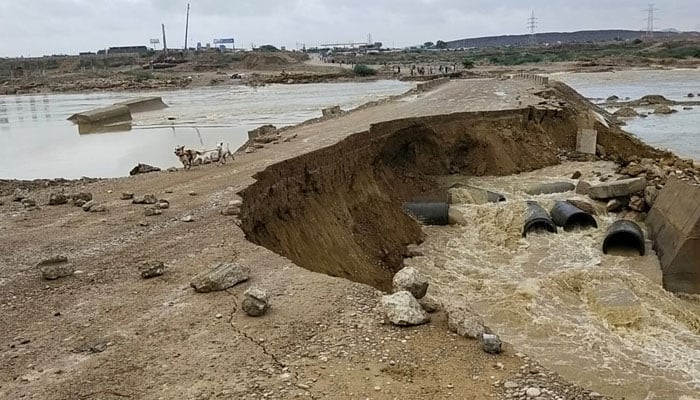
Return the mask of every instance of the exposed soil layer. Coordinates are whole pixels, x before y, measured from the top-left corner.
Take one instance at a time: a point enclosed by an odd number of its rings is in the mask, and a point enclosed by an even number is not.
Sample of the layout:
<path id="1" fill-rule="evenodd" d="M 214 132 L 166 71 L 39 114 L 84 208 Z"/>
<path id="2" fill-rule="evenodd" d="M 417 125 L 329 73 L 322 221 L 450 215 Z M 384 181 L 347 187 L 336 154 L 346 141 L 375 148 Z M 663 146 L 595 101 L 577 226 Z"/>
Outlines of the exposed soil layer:
<path id="1" fill-rule="evenodd" d="M 345 278 L 386 290 L 390 287 L 392 275 L 400 268 L 408 244 L 422 241 L 420 225 L 401 211 L 402 202 L 421 200 L 446 201 L 447 197 L 434 178 L 452 173 L 471 175 L 505 175 L 528 171 L 559 163 L 559 154 L 575 150 L 577 129 L 583 123 L 591 123 L 599 132 L 600 143 L 611 157 L 641 156 L 656 157 L 662 154 L 616 128 L 589 121 L 590 106 L 580 108 L 581 104 L 556 109 L 532 107 L 523 109 L 487 112 L 459 113 L 441 116 L 413 118 L 375 124 L 367 131 L 355 134 L 336 144 L 271 166 L 255 176 L 258 181 L 240 193 L 243 198 L 242 227 L 248 239 L 292 260 L 296 264 L 313 271 Z M 566 97 L 578 104 L 578 99 L 566 93 Z"/>

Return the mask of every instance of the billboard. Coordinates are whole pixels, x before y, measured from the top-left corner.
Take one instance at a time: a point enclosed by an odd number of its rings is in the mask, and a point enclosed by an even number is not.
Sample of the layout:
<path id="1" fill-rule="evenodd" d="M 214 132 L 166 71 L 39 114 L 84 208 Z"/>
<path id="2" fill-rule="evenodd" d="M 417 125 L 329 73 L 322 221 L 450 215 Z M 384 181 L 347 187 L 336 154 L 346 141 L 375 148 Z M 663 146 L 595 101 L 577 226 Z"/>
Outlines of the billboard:
<path id="1" fill-rule="evenodd" d="M 234 44 L 234 38 L 222 38 L 218 39 L 214 39 L 213 42 L 215 44 Z"/>

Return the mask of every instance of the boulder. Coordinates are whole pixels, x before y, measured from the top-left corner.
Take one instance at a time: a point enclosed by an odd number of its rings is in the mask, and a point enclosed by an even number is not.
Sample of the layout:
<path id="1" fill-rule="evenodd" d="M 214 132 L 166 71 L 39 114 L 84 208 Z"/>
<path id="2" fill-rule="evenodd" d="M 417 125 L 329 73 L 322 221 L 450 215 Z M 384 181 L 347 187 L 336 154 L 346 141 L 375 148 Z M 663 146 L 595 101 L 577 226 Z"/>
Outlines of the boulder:
<path id="1" fill-rule="evenodd" d="M 132 200 L 134 197 L 134 193 L 130 192 L 123 192 L 121 195 L 120 199 L 123 200 Z"/>
<path id="2" fill-rule="evenodd" d="M 482 348 L 486 353 L 493 354 L 500 354 L 502 351 L 502 342 L 498 336 L 494 334 L 484 333 L 481 338 L 482 344 Z"/>
<path id="3" fill-rule="evenodd" d="M 425 311 L 429 313 L 433 313 L 439 310 L 442 306 L 440 301 L 433 296 L 429 294 L 418 300 L 420 305 Z"/>
<path id="4" fill-rule="evenodd" d="M 36 201 L 32 199 L 28 198 L 25 198 L 21 200 L 21 203 L 25 208 L 30 209 L 34 209 L 38 208 Z"/>
<path id="5" fill-rule="evenodd" d="M 575 193 L 583 195 L 588 195 L 589 189 L 590 191 L 591 184 L 586 181 L 580 180 L 579 180 L 575 188 Z"/>
<path id="6" fill-rule="evenodd" d="M 269 308 L 269 302 L 267 293 L 263 290 L 255 287 L 250 287 L 244 293 L 244 298 L 242 302 L 242 310 L 249 316 L 256 317 L 264 315 Z"/>
<path id="7" fill-rule="evenodd" d="M 49 196 L 49 202 L 48 204 L 52 206 L 58 205 L 67 204 L 69 199 L 68 198 L 64 193 L 51 193 Z"/>
<path id="8" fill-rule="evenodd" d="M 407 291 L 411 293 L 416 299 L 420 299 L 425 296 L 428 287 L 428 283 L 422 275 L 414 267 L 405 267 L 395 274 L 392 280 L 393 290 L 394 292 Z"/>
<path id="9" fill-rule="evenodd" d="M 448 326 L 449 330 L 456 333 L 461 336 L 473 339 L 479 339 L 486 332 L 486 328 L 484 325 L 483 319 L 466 305 L 462 305 L 460 306 L 451 306 L 447 308 L 448 320 Z"/>
<path id="10" fill-rule="evenodd" d="M 393 325 L 402 326 L 407 326 L 420 325 L 429 322 L 430 318 L 410 292 L 406 291 L 401 291 L 393 294 L 381 296 L 380 306 L 386 321 L 390 321 Z"/>
<path id="11" fill-rule="evenodd" d="M 81 206 L 83 210 L 83 211 L 87 212 L 90 211 L 91 208 L 97 204 L 94 200 L 91 200 L 86 202 Z"/>
<path id="12" fill-rule="evenodd" d="M 163 262 L 157 261 L 147 262 L 139 266 L 139 270 L 140 274 L 143 279 L 148 279 L 156 277 L 161 276 L 166 272 L 166 268 Z"/>
<path id="13" fill-rule="evenodd" d="M 133 205 L 134 204 L 155 204 L 159 201 L 158 200 L 156 196 L 152 194 L 146 194 L 148 195 L 140 196 L 134 196 L 132 200 Z"/>
<path id="14" fill-rule="evenodd" d="M 614 115 L 619 117 L 626 118 L 637 117 L 639 114 L 632 108 L 633 107 L 625 106 L 614 112 Z"/>
<path id="15" fill-rule="evenodd" d="M 644 103 L 653 105 L 662 104 L 670 104 L 671 102 L 663 96 L 661 95 L 644 95 L 639 101 Z"/>
<path id="16" fill-rule="evenodd" d="M 660 105 L 656 107 L 655 106 L 653 114 L 664 114 L 662 115 L 671 114 L 677 111 L 675 110 L 666 105 Z"/>
<path id="17" fill-rule="evenodd" d="M 617 102 L 619 99 L 620 98 L 616 95 L 611 95 L 605 100 L 608 102 Z"/>
<path id="18" fill-rule="evenodd" d="M 240 208 L 242 204 L 242 200 L 231 200 L 233 201 L 229 201 L 228 205 L 221 210 L 221 214 L 224 215 L 228 216 L 237 215 L 240 213 Z"/>
<path id="19" fill-rule="evenodd" d="M 43 278 L 47 280 L 54 280 L 73 275 L 75 270 L 72 264 L 69 263 L 67 257 L 63 256 L 55 256 L 53 257 L 39 262 L 36 266 L 41 272 Z"/>
<path id="20" fill-rule="evenodd" d="M 625 179 L 593 185 L 589 188 L 588 195 L 590 198 L 598 200 L 604 200 L 619 197 L 629 196 L 630 195 L 644 190 L 647 184 L 646 179 L 642 177 L 637 178 Z"/>
<path id="21" fill-rule="evenodd" d="M 205 272 L 193 278 L 190 284 L 196 292 L 203 293 L 225 290 L 249 279 L 250 270 L 248 267 L 233 263 L 221 263 L 212 267 L 210 271 Z"/>
<path id="22" fill-rule="evenodd" d="M 610 199 L 606 205 L 606 210 L 609 212 L 617 212 L 621 210 L 629 203 L 624 201 L 620 199 Z"/>
<path id="23" fill-rule="evenodd" d="M 192 215 L 188 215 L 181 218 L 182 223 L 183 222 L 190 223 L 190 222 L 194 222 L 194 217 Z"/>
<path id="24" fill-rule="evenodd" d="M 81 207 L 87 202 L 92 200 L 93 198 L 92 194 L 88 192 L 80 192 L 78 193 L 71 193 L 70 197 L 72 201 L 75 206 Z"/>
<path id="25" fill-rule="evenodd" d="M 572 174 L 571 179 L 579 179 L 582 175 L 583 174 L 579 171 L 576 171 Z"/>
<path id="26" fill-rule="evenodd" d="M 635 211 L 639 212 L 643 212 L 647 211 L 646 203 L 644 198 L 639 196 L 632 196 L 628 205 L 629 208 Z"/>
<path id="27" fill-rule="evenodd" d="M 29 193 L 30 193 L 28 189 L 19 188 L 15 188 L 13 195 L 12 200 L 16 202 L 20 202 L 24 199 L 29 197 Z"/>
<path id="28" fill-rule="evenodd" d="M 639 164 L 634 163 L 630 163 L 627 167 L 621 169 L 620 173 L 623 175 L 627 175 L 631 177 L 636 177 L 646 172 L 646 167 L 643 166 Z"/>
<path id="29" fill-rule="evenodd" d="M 144 215 L 147 216 L 154 216 L 159 215 L 163 212 L 155 206 L 153 205 L 147 205 L 145 206 L 144 207 Z"/>
<path id="30" fill-rule="evenodd" d="M 658 197 L 659 191 L 655 186 L 647 186 L 645 189 L 644 194 L 644 198 L 646 203 L 648 207 L 652 207 L 653 206 L 656 199 Z"/>
<path id="31" fill-rule="evenodd" d="M 565 201 L 583 211 L 592 215 L 597 215 L 598 213 L 594 206 L 591 204 L 585 201 L 575 200 L 571 199 Z"/>
<path id="32" fill-rule="evenodd" d="M 156 208 L 160 210 L 167 209 L 170 207 L 170 204 L 168 200 L 164 199 L 159 199 L 157 203 L 155 205 Z"/>
<path id="33" fill-rule="evenodd" d="M 135 175 L 148 173 L 161 171 L 161 169 L 160 168 L 149 165 L 148 164 L 138 163 L 135 167 L 131 169 L 129 174 L 132 176 Z"/>
<path id="34" fill-rule="evenodd" d="M 107 210 L 106 206 L 102 204 L 95 204 L 91 207 L 90 207 L 89 211 L 95 213 L 99 213 L 106 212 Z"/>

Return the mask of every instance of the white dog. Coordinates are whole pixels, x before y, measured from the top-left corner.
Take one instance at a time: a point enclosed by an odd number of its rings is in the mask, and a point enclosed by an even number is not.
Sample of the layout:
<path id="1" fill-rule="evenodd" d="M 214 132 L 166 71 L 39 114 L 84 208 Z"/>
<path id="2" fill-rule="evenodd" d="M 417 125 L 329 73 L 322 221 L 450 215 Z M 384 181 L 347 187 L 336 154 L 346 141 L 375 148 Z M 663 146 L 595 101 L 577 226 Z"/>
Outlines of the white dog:
<path id="1" fill-rule="evenodd" d="M 196 155 L 192 163 L 194 165 L 202 165 L 211 163 L 220 160 L 218 148 L 213 150 L 208 150 L 200 152 Z"/>
<path id="2" fill-rule="evenodd" d="M 228 157 L 230 157 L 232 161 L 233 159 L 234 161 L 234 157 L 233 155 L 230 151 L 228 143 L 224 144 L 224 142 L 220 142 L 217 146 L 216 148 L 218 157 L 218 160 L 220 164 L 225 164 L 227 156 Z"/>

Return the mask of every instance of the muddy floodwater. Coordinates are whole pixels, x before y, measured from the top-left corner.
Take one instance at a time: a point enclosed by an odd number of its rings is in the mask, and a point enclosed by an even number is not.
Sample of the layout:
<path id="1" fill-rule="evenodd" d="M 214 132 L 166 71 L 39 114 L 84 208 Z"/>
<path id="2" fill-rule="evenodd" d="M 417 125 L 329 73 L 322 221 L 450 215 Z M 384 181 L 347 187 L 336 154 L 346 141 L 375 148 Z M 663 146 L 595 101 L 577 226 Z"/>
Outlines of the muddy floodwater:
<path id="1" fill-rule="evenodd" d="M 368 102 L 407 91 L 413 85 L 393 80 L 372 82 L 289 85 L 272 85 L 256 88 L 244 86 L 141 93 L 51 94 L 12 96 L 0 96 L 0 178 L 32 179 L 41 178 L 117 177 L 126 175 L 135 164 L 142 162 L 164 168 L 180 166 L 172 150 L 177 144 L 195 148 L 211 149 L 220 141 L 228 142 L 232 152 L 246 141 L 248 131 L 264 124 L 273 124 L 279 127 L 298 123 L 321 115 L 321 108 L 338 105 L 347 110 Z M 79 134 L 77 126 L 66 120 L 72 114 L 130 99 L 144 96 L 161 96 L 169 108 L 154 112 L 134 114 L 132 130 L 106 133 Z"/>
<path id="2" fill-rule="evenodd" d="M 563 81 L 594 102 L 600 102 L 615 94 L 622 100 L 628 99 L 637 99 L 650 94 L 660 94 L 671 100 L 679 101 L 700 100 L 700 69 L 677 69 L 675 70 L 641 70 L 595 73 L 572 73 L 552 74 L 553 78 Z M 671 107 L 678 112 L 670 115 L 657 115 L 651 114 L 645 118 L 627 118 L 625 130 L 635 134 L 647 143 L 660 148 L 669 149 L 681 156 L 700 161 L 700 106 L 694 106 L 689 110 L 680 105 Z M 639 107 L 637 111 L 650 113 L 654 112 L 652 108 Z M 693 94 L 692 98 L 687 94 Z"/>
<path id="3" fill-rule="evenodd" d="M 445 184 L 461 183 L 488 189 L 505 195 L 507 201 L 495 204 L 454 204 L 453 208 L 463 215 L 466 224 L 448 227 L 426 227 L 427 239 L 421 246 L 425 256 L 407 261 L 425 273 L 435 285 L 442 299 L 464 299 L 483 316 L 487 325 L 518 349 L 532 356 L 568 379 L 604 394 L 631 399 L 698 399 L 700 391 L 700 296 L 677 297 L 662 288 L 659 263 L 647 235 L 645 257 L 633 251 L 606 255 L 601 250 L 606 230 L 619 216 L 606 213 L 602 204 L 598 205 L 597 228 L 555 234 L 537 233 L 522 237 L 526 200 L 535 200 L 549 211 L 556 200 L 591 200 L 572 192 L 534 196 L 526 195 L 524 190 L 537 183 L 569 181 L 573 172 L 581 171 L 585 180 L 596 182 L 596 173 L 613 174 L 614 164 L 605 162 L 590 163 L 569 163 L 519 175 L 503 177 L 448 177 Z"/>

